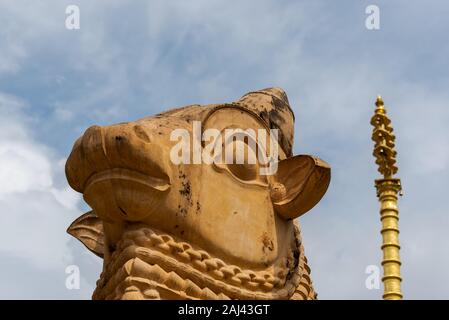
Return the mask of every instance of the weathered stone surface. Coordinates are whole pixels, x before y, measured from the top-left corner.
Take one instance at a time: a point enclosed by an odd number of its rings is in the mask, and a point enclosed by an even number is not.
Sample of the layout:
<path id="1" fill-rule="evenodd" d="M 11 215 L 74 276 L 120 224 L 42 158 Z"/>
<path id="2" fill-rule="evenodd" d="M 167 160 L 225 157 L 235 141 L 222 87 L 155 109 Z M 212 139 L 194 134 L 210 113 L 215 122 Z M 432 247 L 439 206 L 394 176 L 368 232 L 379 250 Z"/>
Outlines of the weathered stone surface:
<path id="1" fill-rule="evenodd" d="M 82 194 L 93 210 L 80 217 L 69 227 L 68 232 L 78 239 L 90 250 L 104 259 L 104 267 L 93 296 L 94 299 L 312 299 L 316 297 L 300 236 L 299 225 L 293 220 L 311 209 L 325 193 L 330 180 L 330 168 L 324 161 L 312 156 L 292 156 L 294 117 L 284 92 L 277 87 L 250 93 L 233 103 L 201 106 L 194 105 L 172 110 L 132 122 L 102 127 L 92 125 L 76 142 L 66 164 L 66 175 L 71 187 Z M 229 128 L 261 130 L 271 134 L 270 129 L 278 129 L 276 171 L 266 175 L 261 173 L 261 163 L 248 164 L 248 153 L 243 164 L 206 163 L 200 159 L 196 159 L 198 163 L 175 163 L 170 155 L 178 141 L 171 141 L 170 136 L 175 129 L 183 129 L 192 137 L 196 136 L 192 123 L 200 121 L 202 133 L 209 129 L 216 129 L 222 132 Z M 193 151 L 207 149 L 207 141 L 203 141 Z M 268 156 L 275 148 L 270 145 L 265 151 Z M 237 142 L 230 140 L 231 148 L 237 149 Z"/>

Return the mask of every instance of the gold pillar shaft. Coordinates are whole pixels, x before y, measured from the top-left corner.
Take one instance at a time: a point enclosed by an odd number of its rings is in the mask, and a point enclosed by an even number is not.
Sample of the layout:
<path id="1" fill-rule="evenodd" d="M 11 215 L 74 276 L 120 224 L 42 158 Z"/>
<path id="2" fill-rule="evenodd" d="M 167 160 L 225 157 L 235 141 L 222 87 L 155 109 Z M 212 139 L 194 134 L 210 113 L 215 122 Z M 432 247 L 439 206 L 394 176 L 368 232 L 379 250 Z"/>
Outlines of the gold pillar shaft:
<path id="1" fill-rule="evenodd" d="M 398 227 L 399 213 L 397 203 L 397 195 L 401 188 L 400 179 L 381 179 L 376 181 L 376 186 L 381 207 L 380 210 L 380 217 L 382 225 L 381 233 L 382 235 L 382 244 L 381 248 L 383 252 L 383 258 L 382 263 L 384 274 L 382 280 L 384 284 L 384 293 L 383 298 L 387 300 L 395 300 L 402 299 L 400 267 L 401 265 L 399 253 L 400 248 L 399 241 L 399 225 Z"/>
<path id="2" fill-rule="evenodd" d="M 372 137 L 375 144 L 373 154 L 376 159 L 379 173 L 383 174 L 383 179 L 376 180 L 375 184 L 381 207 L 380 210 L 380 217 L 382 225 L 381 233 L 383 242 L 381 247 L 383 254 L 382 264 L 384 273 L 382 280 L 384 285 L 384 293 L 383 298 L 389 300 L 395 300 L 402 299 L 400 266 L 401 266 L 399 251 L 400 250 L 399 239 L 399 212 L 397 204 L 398 194 L 401 190 L 401 183 L 400 179 L 392 177 L 397 173 L 398 169 L 396 165 L 395 136 L 382 99 L 379 95 L 375 103 L 376 107 L 375 112 L 371 119 L 371 123 L 374 127 Z"/>

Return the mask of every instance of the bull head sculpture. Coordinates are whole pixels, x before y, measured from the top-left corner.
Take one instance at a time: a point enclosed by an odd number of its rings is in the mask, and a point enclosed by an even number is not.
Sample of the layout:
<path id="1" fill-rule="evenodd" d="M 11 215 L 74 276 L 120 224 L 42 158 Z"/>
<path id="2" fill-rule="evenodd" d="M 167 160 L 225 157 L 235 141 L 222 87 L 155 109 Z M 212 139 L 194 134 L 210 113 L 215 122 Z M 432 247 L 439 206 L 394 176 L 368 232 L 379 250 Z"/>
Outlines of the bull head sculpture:
<path id="1" fill-rule="evenodd" d="M 330 182 L 330 168 L 323 160 L 307 155 L 292 156 L 294 117 L 285 94 L 280 88 L 271 88 L 247 94 L 235 103 L 202 106 L 194 105 L 172 110 L 136 121 L 103 127 L 91 126 L 76 142 L 66 164 L 66 176 L 71 187 L 82 194 L 93 210 L 74 221 L 67 231 L 105 261 L 93 299 L 312 299 L 316 297 L 311 281 L 298 226 L 294 219 L 311 209 L 322 198 Z M 194 121 L 201 124 L 200 135 L 204 138 L 196 148 L 202 153 L 207 148 L 216 151 L 229 147 L 236 151 L 239 142 L 246 146 L 245 161 L 221 162 L 194 161 L 191 153 L 187 158 L 192 160 L 186 164 L 173 161 L 173 150 L 180 141 L 173 141 L 173 131 L 180 130 L 190 136 L 195 136 Z M 240 142 L 234 139 L 207 144 L 206 129 L 213 129 L 220 133 L 229 128 L 267 132 L 268 136 L 277 128 L 277 139 L 267 148 L 248 149 L 250 135 Z M 260 174 L 264 163 L 247 161 L 253 152 L 264 152 L 268 158 L 276 148 L 275 171 L 268 174 Z"/>

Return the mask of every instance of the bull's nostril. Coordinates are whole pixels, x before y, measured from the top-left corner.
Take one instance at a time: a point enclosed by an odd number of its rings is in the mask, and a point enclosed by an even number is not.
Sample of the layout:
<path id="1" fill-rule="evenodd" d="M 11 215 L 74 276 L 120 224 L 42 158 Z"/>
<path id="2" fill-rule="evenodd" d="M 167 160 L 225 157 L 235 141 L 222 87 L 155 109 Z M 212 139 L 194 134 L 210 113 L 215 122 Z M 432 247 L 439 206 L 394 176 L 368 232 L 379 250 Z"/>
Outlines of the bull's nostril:
<path id="1" fill-rule="evenodd" d="M 82 151 L 85 156 L 93 163 L 98 163 L 105 159 L 106 155 L 106 150 L 104 144 L 103 127 L 95 125 L 88 128 L 83 135 L 81 139 Z"/>
<path id="2" fill-rule="evenodd" d="M 140 125 L 136 125 L 133 127 L 135 135 L 143 141 L 147 143 L 150 143 L 150 139 L 148 135 Z"/>
<path id="3" fill-rule="evenodd" d="M 127 214 L 120 206 L 118 207 L 121 212 L 126 216 L 127 216 Z"/>
<path id="4" fill-rule="evenodd" d="M 92 142 L 96 142 L 101 141 L 102 129 L 100 126 L 96 125 L 89 127 L 85 132 L 83 136 L 83 141 L 86 143 Z"/>

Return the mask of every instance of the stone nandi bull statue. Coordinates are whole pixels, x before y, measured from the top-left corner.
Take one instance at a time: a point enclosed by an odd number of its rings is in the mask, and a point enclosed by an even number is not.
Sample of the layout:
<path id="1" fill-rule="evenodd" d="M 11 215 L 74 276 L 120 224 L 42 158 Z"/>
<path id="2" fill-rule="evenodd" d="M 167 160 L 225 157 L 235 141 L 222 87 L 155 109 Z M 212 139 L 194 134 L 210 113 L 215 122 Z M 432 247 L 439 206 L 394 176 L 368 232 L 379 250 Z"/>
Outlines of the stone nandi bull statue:
<path id="1" fill-rule="evenodd" d="M 136 121 L 103 127 L 91 126 L 76 142 L 66 164 L 66 176 L 71 187 L 84 195 L 84 199 L 93 209 L 73 222 L 67 231 L 104 260 L 103 271 L 93 295 L 95 299 L 316 299 L 312 285 L 298 225 L 294 220 L 312 208 L 326 192 L 330 179 L 330 167 L 316 156 L 292 156 L 294 116 L 285 93 L 278 87 L 245 94 L 239 101 L 227 104 L 186 106 Z M 200 135 L 210 128 L 222 132 L 229 128 L 261 130 L 269 135 L 276 129 L 278 139 L 268 148 L 246 149 L 244 163 L 235 162 L 226 164 L 220 162 L 174 163 L 173 150 L 180 141 L 172 141 L 174 129 L 194 136 L 192 125 L 195 121 L 202 124 Z M 268 158 L 277 149 L 276 159 L 269 159 L 276 169 L 272 173 L 261 175 L 261 161 L 249 163 L 250 152 L 265 152 Z M 230 146 L 235 152 L 238 142 L 248 144 L 252 137 L 248 136 L 242 140 L 220 141 L 214 145 L 214 151 Z M 197 151 L 204 151 L 206 146 L 203 140 Z"/>

